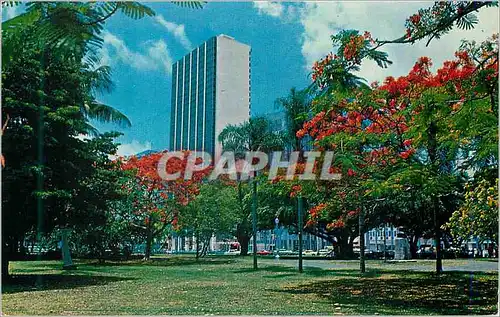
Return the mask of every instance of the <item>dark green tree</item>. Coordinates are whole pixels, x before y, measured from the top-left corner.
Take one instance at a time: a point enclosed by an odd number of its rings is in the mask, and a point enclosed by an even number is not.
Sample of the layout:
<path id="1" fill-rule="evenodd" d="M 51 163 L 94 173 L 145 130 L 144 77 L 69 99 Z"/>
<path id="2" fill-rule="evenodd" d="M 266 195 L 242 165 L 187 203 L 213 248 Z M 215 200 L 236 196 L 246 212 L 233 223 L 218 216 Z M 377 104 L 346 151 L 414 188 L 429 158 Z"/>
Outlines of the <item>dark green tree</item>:
<path id="1" fill-rule="evenodd" d="M 181 209 L 178 224 L 178 230 L 186 230 L 196 237 L 196 258 L 206 256 L 211 237 L 214 236 L 221 238 L 230 237 L 234 232 L 234 225 L 240 220 L 234 210 L 238 210 L 238 202 L 236 193 L 237 189 L 235 184 L 229 184 L 223 181 L 218 180 L 213 182 L 207 183 L 201 186 L 199 195 L 186 206 Z"/>
<path id="2" fill-rule="evenodd" d="M 274 150 L 282 150 L 284 147 L 284 138 L 282 134 L 272 132 L 266 119 L 262 117 L 250 118 L 250 120 L 239 125 L 230 125 L 224 128 L 218 137 L 219 142 L 221 142 L 224 151 L 229 151 L 234 152 L 236 159 L 244 159 L 246 152 L 255 151 L 260 151 L 268 153 Z M 240 174 L 238 174 L 237 185 L 237 191 L 239 206 L 239 212 L 242 216 L 241 221 L 237 226 L 236 232 L 236 236 L 241 246 L 241 255 L 248 255 L 248 244 L 252 235 L 252 224 L 250 220 L 250 204 L 245 203 L 245 192 L 243 183 L 240 178 Z"/>
<path id="3" fill-rule="evenodd" d="M 95 102 L 89 76 L 91 69 L 77 61 L 68 60 L 47 51 L 28 46 L 20 53 L 21 57 L 4 69 L 2 74 L 3 84 L 2 89 L 3 119 L 10 117 L 3 135 L 3 154 L 7 163 L 3 170 L 2 189 L 3 255 L 5 271 L 10 258 L 21 251 L 25 233 L 34 231 L 39 236 L 48 233 L 57 226 L 69 226 L 74 223 L 86 219 L 87 202 L 80 202 L 75 198 L 88 192 L 86 181 L 93 177 L 98 156 L 112 154 L 112 149 L 102 144 L 98 152 L 93 142 L 80 140 L 80 136 L 87 134 L 90 128 L 87 116 L 81 109 L 86 104 Z"/>

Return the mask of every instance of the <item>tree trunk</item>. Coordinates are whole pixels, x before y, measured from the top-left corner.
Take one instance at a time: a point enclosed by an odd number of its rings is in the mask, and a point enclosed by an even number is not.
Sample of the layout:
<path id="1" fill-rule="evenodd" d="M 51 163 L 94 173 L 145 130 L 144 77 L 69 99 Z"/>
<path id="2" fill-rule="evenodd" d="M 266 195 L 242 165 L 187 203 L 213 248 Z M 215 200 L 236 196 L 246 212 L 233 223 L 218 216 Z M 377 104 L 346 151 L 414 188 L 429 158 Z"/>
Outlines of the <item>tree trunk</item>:
<path id="1" fill-rule="evenodd" d="M 146 242 L 144 259 L 146 260 L 150 260 L 152 245 L 153 236 L 152 232 L 151 223 L 151 219 L 147 226 L 147 237 Z"/>
<path id="2" fill-rule="evenodd" d="M 414 259 L 418 258 L 417 257 L 417 250 L 418 252 L 417 244 L 419 236 L 417 235 L 413 235 L 410 239 L 409 241 L 410 247 L 411 258 Z"/>
<path id="3" fill-rule="evenodd" d="M 24 233 L 20 238 L 18 242 L 19 246 L 18 251 L 19 249 L 19 255 L 21 259 L 25 259 L 26 255 L 26 251 L 25 242 L 26 238 Z"/>
<path id="4" fill-rule="evenodd" d="M 199 245 L 200 247 L 199 238 L 199 234 L 200 233 L 196 232 L 196 261 L 200 260 L 199 259 L 200 254 L 199 253 Z"/>
<path id="5" fill-rule="evenodd" d="M 354 258 L 354 249 L 353 245 L 355 236 L 355 234 L 349 236 L 349 241 L 347 245 L 347 248 L 346 253 L 345 253 L 347 258 L 350 259 Z"/>
<path id="6" fill-rule="evenodd" d="M 349 244 L 350 242 L 348 241 L 349 237 L 350 236 L 344 233 L 342 233 L 337 236 L 338 256 L 340 258 L 344 259 L 348 259 L 350 255 L 349 252 Z M 351 245 L 351 252 L 352 250 L 352 243 Z"/>
<path id="7" fill-rule="evenodd" d="M 433 199 L 433 218 L 435 235 L 436 245 L 436 274 L 440 274 L 442 271 L 441 248 L 440 241 L 441 243 L 441 232 L 439 226 L 438 220 L 439 204 L 438 197 L 434 196 Z M 437 127 L 435 122 L 431 121 L 427 130 L 428 138 L 428 153 L 431 164 L 433 164 L 436 175 L 439 174 L 435 164 L 437 160 Z"/>
<path id="8" fill-rule="evenodd" d="M 9 270 L 9 265 L 11 254 L 9 247 L 6 243 L 7 242 L 3 241 L 2 254 L 2 283 L 10 279 Z"/>
<path id="9" fill-rule="evenodd" d="M 434 224 L 435 230 L 436 252 L 436 274 L 438 274 L 442 273 L 442 264 L 441 245 L 441 232 L 439 224 L 437 220 L 437 214 L 439 206 L 439 205 L 436 198 L 434 204 Z"/>
<path id="10" fill-rule="evenodd" d="M 241 235 L 237 237 L 238 239 L 239 244 L 240 242 L 241 251 L 240 255 L 243 256 L 249 255 L 248 254 L 248 249 L 250 237 L 247 235 Z"/>
<path id="11" fill-rule="evenodd" d="M 439 227 L 437 227 L 436 230 L 435 235 L 436 233 L 436 273 L 438 274 L 442 273 L 443 268 L 442 267 L 441 240 L 441 231 Z"/>
<path id="12" fill-rule="evenodd" d="M 361 273 L 365 273 L 366 269 L 365 264 L 365 249 L 364 228 L 365 219 L 364 212 L 365 214 L 364 208 L 361 208 L 361 210 L 359 216 L 359 232 L 360 252 L 360 271 Z"/>
<path id="13" fill-rule="evenodd" d="M 105 262 L 105 249 L 102 245 L 102 243 L 98 250 L 98 263 L 100 264 L 104 264 Z"/>

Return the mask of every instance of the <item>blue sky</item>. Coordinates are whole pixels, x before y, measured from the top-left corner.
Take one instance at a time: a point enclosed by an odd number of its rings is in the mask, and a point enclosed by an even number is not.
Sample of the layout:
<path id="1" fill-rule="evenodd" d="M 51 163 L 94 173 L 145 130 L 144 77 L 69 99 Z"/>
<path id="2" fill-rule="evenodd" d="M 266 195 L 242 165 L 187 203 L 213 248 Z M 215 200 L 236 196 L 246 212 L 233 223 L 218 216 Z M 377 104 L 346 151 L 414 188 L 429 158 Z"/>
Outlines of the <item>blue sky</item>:
<path id="1" fill-rule="evenodd" d="M 210 37 L 219 34 L 226 34 L 252 47 L 252 115 L 274 112 L 274 100 L 287 94 L 291 87 L 303 88 L 310 84 L 309 74 L 312 63 L 332 50 L 330 35 L 344 28 L 370 31 L 375 38 L 388 39 L 399 37 L 404 30 L 404 20 L 422 7 L 430 6 L 433 2 L 331 2 L 288 3 L 284 2 L 209 2 L 200 10 L 182 8 L 169 3 L 146 3 L 158 13 L 154 18 L 146 18 L 136 21 L 121 15 L 113 16 L 106 24 L 101 63 L 112 67 L 115 86 L 113 93 L 98 96 L 99 100 L 118 109 L 127 115 L 132 122 L 132 127 L 124 129 L 111 125 L 95 124 L 101 131 L 118 130 L 125 134 L 118 141 L 122 144 L 119 148 L 119 154 L 127 155 L 150 149 L 163 149 L 168 147 L 170 122 L 171 64 Z M 480 24 L 472 31 L 456 30 L 425 47 L 425 43 L 400 46 L 389 46 L 385 48 L 394 64 L 387 69 L 380 69 L 375 64 L 365 63 L 359 73 L 369 81 L 380 80 L 389 75 L 398 76 L 407 73 L 417 58 L 423 55 L 431 57 L 437 68 L 444 60 L 452 58 L 462 39 L 467 39 L 480 41 L 498 31 L 498 9 L 493 8 L 479 11 Z M 19 14 L 22 9 L 16 8 L 2 11 L 2 20 Z"/>

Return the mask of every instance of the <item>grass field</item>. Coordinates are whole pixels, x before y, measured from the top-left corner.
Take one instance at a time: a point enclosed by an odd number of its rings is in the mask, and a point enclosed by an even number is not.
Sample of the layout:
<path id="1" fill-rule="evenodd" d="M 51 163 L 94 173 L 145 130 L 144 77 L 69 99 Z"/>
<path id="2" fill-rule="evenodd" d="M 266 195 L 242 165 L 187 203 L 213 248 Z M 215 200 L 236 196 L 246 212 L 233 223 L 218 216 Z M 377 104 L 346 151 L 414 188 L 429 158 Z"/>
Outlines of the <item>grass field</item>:
<path id="1" fill-rule="evenodd" d="M 227 257 L 216 257 L 203 259 L 197 262 L 190 256 L 170 256 L 145 263 L 140 261 L 98 265 L 91 262 L 77 262 L 79 268 L 74 271 L 62 271 L 60 262 L 53 261 L 37 262 L 15 262 L 11 264 L 11 271 L 15 276 L 14 283 L 2 286 L 2 310 L 4 314 L 44 314 L 68 315 L 73 314 L 95 315 L 100 314 L 184 314 L 199 315 L 222 314 L 369 314 L 392 315 L 411 314 L 415 315 L 436 314 L 493 314 L 497 312 L 498 273 L 446 273 L 438 277 L 431 273 L 395 270 L 371 269 L 363 277 L 354 269 L 325 270 L 308 268 L 300 275 L 294 268 L 278 265 L 271 260 L 260 260 L 258 271 L 252 270 L 251 258 Z"/>

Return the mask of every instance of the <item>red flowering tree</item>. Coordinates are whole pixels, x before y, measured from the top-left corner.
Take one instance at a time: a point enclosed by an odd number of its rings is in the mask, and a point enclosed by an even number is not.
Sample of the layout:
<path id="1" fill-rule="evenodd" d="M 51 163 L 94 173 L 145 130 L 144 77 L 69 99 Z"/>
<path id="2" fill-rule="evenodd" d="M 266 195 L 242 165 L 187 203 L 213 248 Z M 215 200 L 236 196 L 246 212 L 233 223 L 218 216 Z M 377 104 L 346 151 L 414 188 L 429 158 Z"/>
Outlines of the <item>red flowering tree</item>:
<path id="1" fill-rule="evenodd" d="M 331 37 L 338 50 L 335 54 L 331 53 L 314 65 L 312 77 L 319 96 L 313 103 L 315 115 L 296 136 L 301 137 L 307 134 L 313 138 L 318 149 L 337 149 L 337 167 L 344 173 L 343 181 L 334 185 L 327 184 L 327 193 L 338 192 L 350 198 L 347 206 L 357 203 L 360 208 L 360 231 L 364 230 L 366 211 L 371 210 L 367 220 L 392 218 L 391 222 L 413 219 L 405 226 L 414 229 L 416 235 L 422 234 L 422 229 L 432 227 L 438 242 L 441 234 L 440 229 L 444 217 L 439 211 L 445 210 L 446 215 L 457 206 L 460 178 L 459 172 L 472 167 L 489 168 L 498 162 L 498 132 L 497 128 L 498 98 L 498 45 L 496 37 L 479 46 L 466 42 L 460 48 L 456 60 L 447 62 L 435 75 L 430 72 L 431 61 L 427 58 L 421 58 L 407 76 L 396 79 L 389 77 L 381 87 L 376 82 L 369 88 L 360 77 L 355 76 L 365 58 L 374 60 L 382 68 L 391 63 L 386 54 L 378 50 L 384 45 L 391 43 L 405 44 L 427 39 L 428 43 L 455 28 L 472 29 L 478 21 L 474 13 L 484 7 L 497 6 L 497 2 L 437 2 L 431 7 L 420 10 L 406 20 L 406 34 L 395 40 L 375 40 L 370 33 L 353 30 L 344 30 Z M 313 208 L 310 213 L 310 222 L 330 221 L 329 228 L 338 228 L 340 224 L 346 224 L 344 216 L 338 216 L 339 208 L 344 212 L 352 208 L 335 207 L 335 213 L 327 212 L 333 204 L 328 202 L 320 208 Z M 424 212 L 417 217 L 418 212 L 433 210 L 430 216 Z M 441 271 L 441 262 L 437 260 L 437 271 Z M 414 221 L 420 222 L 416 230 Z M 350 190 L 356 195 L 348 195 Z M 336 205 L 343 199 L 337 199 Z"/>
<path id="2" fill-rule="evenodd" d="M 189 152 L 185 151 L 183 160 L 175 157 L 169 159 L 165 168 L 168 174 L 180 173 L 179 177 L 175 180 L 163 180 L 158 173 L 158 165 L 162 156 L 166 153 L 154 153 L 138 158 L 134 156 L 123 162 L 121 166 L 123 170 L 130 171 L 132 176 L 130 180 L 123 186 L 129 193 L 128 197 L 133 212 L 129 215 L 130 224 L 138 229 L 141 235 L 145 237 L 145 259 L 149 259 L 151 254 L 151 247 L 154 239 L 162 234 L 168 226 L 172 226 L 174 229 L 177 225 L 179 213 L 179 207 L 184 206 L 199 193 L 199 186 L 204 177 L 210 172 L 209 168 L 199 171 L 194 172 L 192 178 L 188 180 L 184 179 L 185 168 L 188 160 Z"/>
<path id="3" fill-rule="evenodd" d="M 330 187 L 330 192 L 338 192 L 351 198 L 343 209 L 339 205 L 343 197 L 336 197 L 335 203 L 326 202 L 310 210 L 310 221 L 329 219 L 331 228 L 337 228 L 346 223 L 347 213 L 357 210 L 376 211 L 377 206 L 388 210 L 387 202 L 397 203 L 397 209 L 410 211 L 425 208 L 433 211 L 431 225 L 439 245 L 442 225 L 457 206 L 462 172 L 473 167 L 494 167 L 498 160 L 497 114 L 498 110 L 498 42 L 496 36 L 480 45 L 464 42 L 456 54 L 456 59 L 445 63 L 435 74 L 430 71 L 431 63 L 430 58 L 420 58 L 408 75 L 397 78 L 388 77 L 382 85 L 374 83 L 371 89 L 360 87 L 333 95 L 329 94 L 321 95 L 314 103 L 317 114 L 296 134 L 300 137 L 310 135 L 319 149 L 332 149 L 337 151 L 336 162 L 344 176 L 342 181 Z M 325 88 L 338 84 L 331 75 L 316 69 L 313 77 Z M 345 213 L 332 218 L 332 213 L 325 212 L 329 205 L 337 205 L 337 215 L 339 208 Z M 346 53 L 352 54 L 346 45 L 336 59 L 345 59 Z M 367 213 L 368 217 L 381 219 L 380 215 Z M 438 259 L 437 270 L 442 270 Z M 355 57 L 352 64 L 359 64 Z M 371 203 L 375 208 L 366 208 Z"/>

